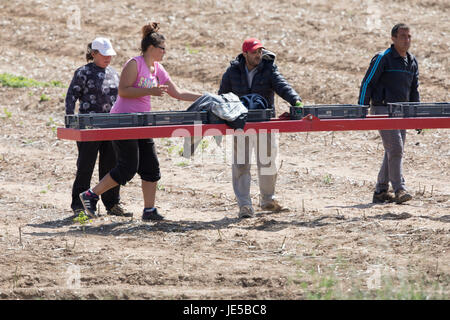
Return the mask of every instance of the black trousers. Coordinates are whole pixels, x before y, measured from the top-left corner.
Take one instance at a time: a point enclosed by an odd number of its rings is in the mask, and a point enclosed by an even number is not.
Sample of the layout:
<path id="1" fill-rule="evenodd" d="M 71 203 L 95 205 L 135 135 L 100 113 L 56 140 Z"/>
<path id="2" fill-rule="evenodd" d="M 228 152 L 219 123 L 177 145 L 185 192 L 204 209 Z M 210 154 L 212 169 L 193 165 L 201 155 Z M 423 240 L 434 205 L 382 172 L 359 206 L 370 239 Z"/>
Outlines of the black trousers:
<path id="1" fill-rule="evenodd" d="M 110 170 L 116 166 L 116 155 L 111 141 L 90 141 L 86 142 L 77 142 L 78 153 L 76 177 L 72 189 L 72 202 L 71 207 L 73 210 L 78 209 L 82 209 L 83 207 L 79 197 L 79 194 L 89 189 L 98 154 L 99 154 L 99 179 L 102 179 Z M 107 210 L 111 208 L 120 201 L 120 186 L 116 186 L 101 195 L 101 199 Z"/>
<path id="2" fill-rule="evenodd" d="M 112 142 L 117 156 L 117 165 L 110 172 L 111 178 L 120 185 L 124 185 L 128 182 L 138 173 L 142 180 L 152 182 L 160 180 L 161 176 L 159 163 L 153 139 L 140 139 L 136 140 L 117 140 Z"/>

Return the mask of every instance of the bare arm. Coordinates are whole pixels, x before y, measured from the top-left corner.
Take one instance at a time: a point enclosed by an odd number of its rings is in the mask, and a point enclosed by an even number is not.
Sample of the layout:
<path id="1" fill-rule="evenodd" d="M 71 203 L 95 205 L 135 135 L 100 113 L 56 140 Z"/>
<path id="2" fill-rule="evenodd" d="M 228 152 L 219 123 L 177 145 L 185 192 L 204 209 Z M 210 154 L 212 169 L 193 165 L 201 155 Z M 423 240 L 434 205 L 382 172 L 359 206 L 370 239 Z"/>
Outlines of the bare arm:
<path id="1" fill-rule="evenodd" d="M 132 86 L 136 80 L 138 72 L 137 69 L 137 64 L 135 60 L 131 60 L 124 68 L 122 71 L 119 84 L 118 91 L 119 96 L 126 98 L 138 98 L 149 95 L 160 96 L 167 91 L 167 86 L 161 86 L 150 88 L 136 88 Z"/>
<path id="2" fill-rule="evenodd" d="M 168 84 L 168 88 L 167 92 L 170 96 L 179 100 L 188 101 L 194 101 L 198 99 L 202 95 L 187 90 L 181 89 L 174 83 L 170 80 L 169 79 L 166 83 L 167 86 Z"/>

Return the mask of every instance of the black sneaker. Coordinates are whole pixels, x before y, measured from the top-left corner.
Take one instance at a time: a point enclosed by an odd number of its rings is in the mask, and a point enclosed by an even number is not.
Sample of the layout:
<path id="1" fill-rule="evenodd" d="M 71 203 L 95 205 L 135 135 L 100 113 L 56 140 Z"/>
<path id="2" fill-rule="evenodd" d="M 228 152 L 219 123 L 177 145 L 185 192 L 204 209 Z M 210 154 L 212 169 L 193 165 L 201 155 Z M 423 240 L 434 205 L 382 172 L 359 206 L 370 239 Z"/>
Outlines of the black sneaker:
<path id="1" fill-rule="evenodd" d="M 125 212 L 125 211 L 120 203 L 118 203 L 114 205 L 114 206 L 107 210 L 107 215 L 111 215 L 125 217 L 132 217 L 133 215 L 133 213 L 129 212 Z"/>
<path id="2" fill-rule="evenodd" d="M 158 213 L 157 209 L 155 208 L 147 208 L 143 210 L 142 220 L 147 221 L 160 221 L 164 219 L 164 217 Z"/>
<path id="3" fill-rule="evenodd" d="M 378 203 L 393 202 L 395 197 L 394 196 L 393 194 L 388 192 L 389 191 L 382 191 L 380 192 L 374 192 L 373 197 L 373 203 Z"/>
<path id="4" fill-rule="evenodd" d="M 89 190 L 84 192 L 80 193 L 80 199 L 82 203 L 85 210 L 85 214 L 92 218 L 97 216 L 96 213 L 96 206 L 99 199 L 100 198 L 96 195 L 91 194 Z"/>

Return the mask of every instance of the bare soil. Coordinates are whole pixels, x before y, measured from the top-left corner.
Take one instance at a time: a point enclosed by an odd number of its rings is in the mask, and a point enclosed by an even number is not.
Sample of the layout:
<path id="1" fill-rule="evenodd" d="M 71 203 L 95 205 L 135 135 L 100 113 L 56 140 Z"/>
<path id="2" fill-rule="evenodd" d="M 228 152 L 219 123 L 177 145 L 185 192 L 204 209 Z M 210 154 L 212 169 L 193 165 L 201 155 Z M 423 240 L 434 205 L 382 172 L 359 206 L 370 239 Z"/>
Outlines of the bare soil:
<path id="1" fill-rule="evenodd" d="M 231 167 L 226 155 L 231 145 L 227 139 L 219 148 L 211 138 L 204 139 L 203 154 L 187 160 L 177 155 L 184 143 L 181 138 L 156 139 L 162 174 L 157 195 L 157 206 L 167 219 L 157 223 L 142 222 L 140 218 L 143 204 L 138 175 L 120 191 L 124 206 L 135 214 L 133 218 L 105 217 L 105 208 L 100 204 L 100 217 L 85 225 L 72 221 L 70 194 L 75 172 L 77 152 L 75 142 L 56 139 L 56 127 L 64 125 L 64 98 L 67 88 L 0 88 L 0 299 L 238 299 L 393 298 L 448 299 L 450 295 L 450 130 L 427 130 L 420 135 L 408 130 L 404 161 L 404 172 L 408 187 L 415 198 L 405 204 L 372 205 L 372 193 L 384 151 L 377 131 L 370 131 L 279 134 L 279 167 L 276 198 L 291 211 L 272 214 L 257 207 L 259 192 L 256 171 L 253 167 L 252 195 L 257 214 L 255 218 L 239 220 L 231 184 Z M 76 68 L 84 64 L 85 45 L 97 36 L 109 36 L 118 54 L 111 63 L 119 72 L 126 59 L 139 54 L 140 26 L 149 21 L 160 21 L 166 38 L 167 53 L 163 63 L 178 86 L 201 92 L 216 92 L 223 72 L 238 53 L 243 39 L 252 36 L 260 38 L 268 49 L 275 52 L 280 70 L 308 104 L 333 103 L 356 103 L 360 84 L 372 56 L 390 45 L 390 28 L 400 20 L 411 24 L 413 39 L 411 50 L 418 58 L 420 70 L 420 90 L 422 101 L 450 101 L 450 3 L 444 0 L 380 1 L 237 1 L 178 0 L 161 3 L 157 1 L 25 1 L 0 2 L 0 73 L 7 72 L 43 81 L 56 80 L 68 85 Z M 184 110 L 190 104 L 163 98 L 153 98 L 154 110 Z M 288 111 L 287 103 L 277 98 L 277 114 Z M 41 102 L 43 93 L 51 99 Z M 75 23 L 79 12 L 80 27 Z M 93 184 L 99 180 L 95 172 Z"/>

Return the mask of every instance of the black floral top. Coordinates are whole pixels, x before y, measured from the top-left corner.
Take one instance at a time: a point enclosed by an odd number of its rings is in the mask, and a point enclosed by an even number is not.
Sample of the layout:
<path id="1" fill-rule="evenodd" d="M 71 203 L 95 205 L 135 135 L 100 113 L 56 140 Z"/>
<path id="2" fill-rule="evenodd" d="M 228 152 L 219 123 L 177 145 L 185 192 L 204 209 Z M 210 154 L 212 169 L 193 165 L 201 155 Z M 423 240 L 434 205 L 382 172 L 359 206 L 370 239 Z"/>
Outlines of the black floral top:
<path id="1" fill-rule="evenodd" d="M 65 102 L 66 114 L 74 114 L 76 102 L 79 99 L 79 113 L 108 113 L 116 101 L 118 93 L 119 77 L 115 69 L 109 66 L 106 68 L 101 68 L 93 63 L 89 63 L 75 70 L 74 76 L 68 89 Z"/>

